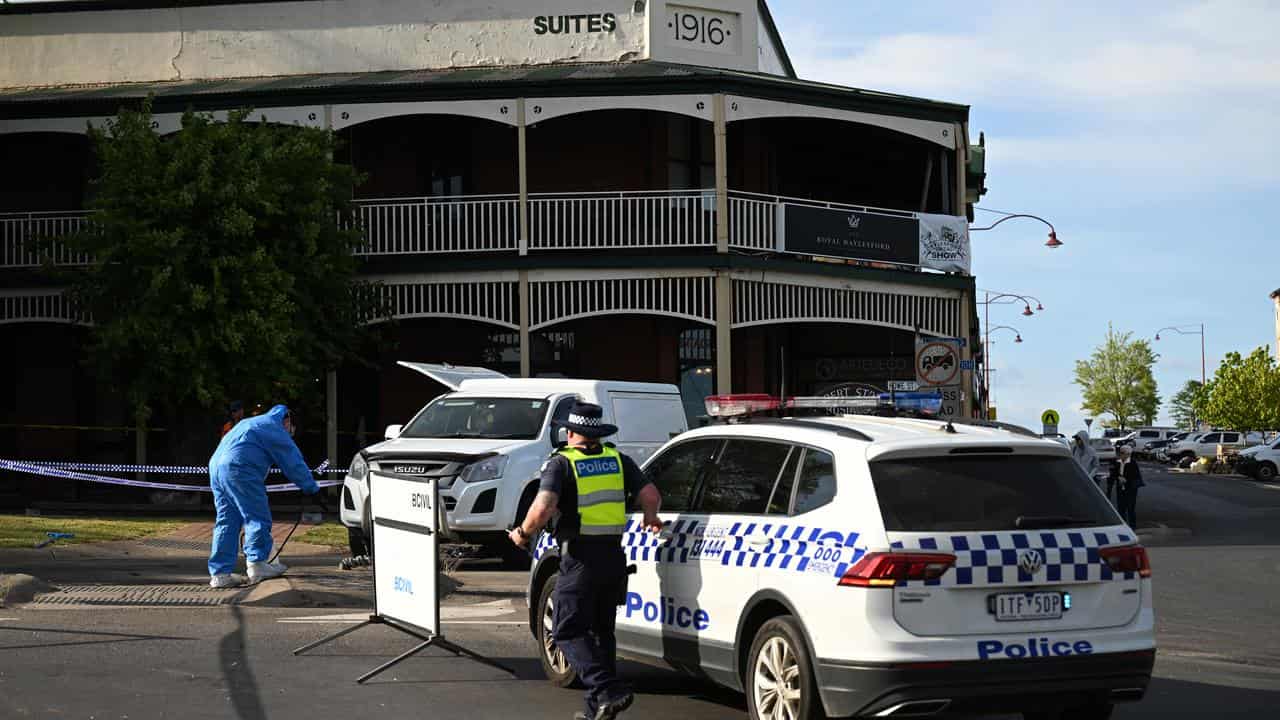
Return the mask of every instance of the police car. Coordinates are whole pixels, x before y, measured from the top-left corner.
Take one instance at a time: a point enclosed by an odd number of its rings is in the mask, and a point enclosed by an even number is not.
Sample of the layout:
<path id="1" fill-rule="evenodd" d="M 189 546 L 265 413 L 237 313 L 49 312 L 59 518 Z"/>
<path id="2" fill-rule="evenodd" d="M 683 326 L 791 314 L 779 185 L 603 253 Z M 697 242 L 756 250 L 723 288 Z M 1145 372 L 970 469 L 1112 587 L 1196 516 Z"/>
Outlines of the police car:
<path id="1" fill-rule="evenodd" d="M 1145 549 L 1063 446 L 1011 425 L 867 415 L 824 416 L 717 424 L 685 433 L 669 442 L 643 466 L 663 493 L 663 534 L 642 532 L 639 514 L 631 515 L 622 545 L 635 570 L 617 613 L 618 649 L 631 658 L 660 663 L 745 693 L 751 718 L 918 717 L 947 712 L 1022 712 L 1026 718 L 1107 719 L 1115 702 L 1140 700 L 1148 684 L 1156 652 L 1150 567 Z M 530 628 L 541 643 L 543 667 L 551 682 L 564 687 L 576 679 L 550 637 L 558 559 L 554 541 L 545 533 L 535 546 L 529 586 Z M 707 400 L 709 414 L 723 418 L 804 402 L 720 395 Z"/>

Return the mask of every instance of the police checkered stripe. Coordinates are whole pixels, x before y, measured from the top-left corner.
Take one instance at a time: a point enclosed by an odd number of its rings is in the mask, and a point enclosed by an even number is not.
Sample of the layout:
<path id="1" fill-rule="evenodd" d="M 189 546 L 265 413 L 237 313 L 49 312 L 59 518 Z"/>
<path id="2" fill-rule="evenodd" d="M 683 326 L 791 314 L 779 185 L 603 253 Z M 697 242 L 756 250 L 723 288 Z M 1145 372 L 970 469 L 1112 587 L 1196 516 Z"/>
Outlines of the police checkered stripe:
<path id="1" fill-rule="evenodd" d="M 1114 573 L 1099 555 L 1099 548 L 1132 543 L 1135 537 L 1125 532 L 1073 531 L 1031 531 L 1011 533 L 976 533 L 914 537 L 890 544 L 893 549 L 948 552 L 956 556 L 956 564 L 939 579 L 907 582 L 907 586 L 956 586 L 1042 584 L 1046 582 L 1096 582 L 1120 579 L 1133 580 L 1138 576 L 1134 572 Z M 1019 566 L 1022 554 L 1029 550 L 1040 551 L 1043 569 L 1033 574 L 1028 573 Z"/>
<path id="2" fill-rule="evenodd" d="M 571 413 L 568 419 L 568 423 L 573 424 L 590 427 L 598 427 L 603 423 L 600 417 L 589 417 Z"/>
<path id="3" fill-rule="evenodd" d="M 551 532 L 543 530 L 539 535 L 534 546 L 533 556 L 535 560 L 539 559 L 557 544 Z"/>

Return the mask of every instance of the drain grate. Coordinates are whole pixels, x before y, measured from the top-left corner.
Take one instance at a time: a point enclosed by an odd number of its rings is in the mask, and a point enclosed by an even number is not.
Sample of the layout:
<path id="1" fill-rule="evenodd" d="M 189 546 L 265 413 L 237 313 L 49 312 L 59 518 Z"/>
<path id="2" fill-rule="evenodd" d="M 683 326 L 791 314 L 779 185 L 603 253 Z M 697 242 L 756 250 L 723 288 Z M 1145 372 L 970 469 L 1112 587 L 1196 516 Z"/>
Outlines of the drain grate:
<path id="1" fill-rule="evenodd" d="M 192 584 L 148 585 L 74 585 L 62 586 L 60 591 L 41 594 L 35 597 L 31 604 L 44 605 L 106 605 L 129 606 L 217 606 L 235 604 L 243 594 L 248 594 L 249 588 L 237 588 L 215 589 L 206 585 Z"/>
<path id="2" fill-rule="evenodd" d="M 144 546 L 162 549 L 199 550 L 208 551 L 210 547 L 210 541 L 185 540 L 165 538 L 145 538 L 139 542 Z"/>

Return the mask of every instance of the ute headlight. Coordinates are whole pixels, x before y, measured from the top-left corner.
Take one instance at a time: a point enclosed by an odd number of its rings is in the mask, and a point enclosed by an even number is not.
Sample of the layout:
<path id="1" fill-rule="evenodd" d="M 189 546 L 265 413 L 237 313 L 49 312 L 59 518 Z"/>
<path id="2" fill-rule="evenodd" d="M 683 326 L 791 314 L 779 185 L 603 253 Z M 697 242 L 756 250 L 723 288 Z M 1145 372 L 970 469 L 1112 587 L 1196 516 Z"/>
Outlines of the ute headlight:
<path id="1" fill-rule="evenodd" d="M 497 455 L 472 464 L 463 469 L 458 478 L 461 482 L 481 482 L 496 479 L 502 477 L 510 458 L 505 455 Z"/>
<path id="2" fill-rule="evenodd" d="M 369 470 L 368 464 L 360 454 L 357 454 L 352 461 L 348 472 L 349 476 L 357 480 L 363 480 L 368 476 Z"/>

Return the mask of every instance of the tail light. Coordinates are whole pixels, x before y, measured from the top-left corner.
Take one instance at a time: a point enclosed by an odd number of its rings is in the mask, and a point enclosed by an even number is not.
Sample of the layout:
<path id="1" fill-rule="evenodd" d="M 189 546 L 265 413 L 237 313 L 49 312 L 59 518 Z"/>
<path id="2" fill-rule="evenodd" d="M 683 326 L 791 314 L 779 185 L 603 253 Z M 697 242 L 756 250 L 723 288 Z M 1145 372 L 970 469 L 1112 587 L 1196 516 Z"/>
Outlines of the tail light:
<path id="1" fill-rule="evenodd" d="M 873 552 L 865 555 L 848 569 L 838 583 L 839 586 L 856 587 L 893 587 L 908 580 L 931 580 L 940 578 L 956 561 L 955 555 L 943 553 L 889 552 Z"/>
<path id="2" fill-rule="evenodd" d="M 1112 571 L 1118 573 L 1138 573 L 1140 577 L 1147 578 L 1151 577 L 1151 568 L 1146 550 L 1142 545 L 1131 545 L 1127 546 L 1100 548 L 1099 555 L 1107 564 Z"/>

